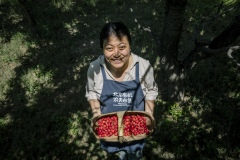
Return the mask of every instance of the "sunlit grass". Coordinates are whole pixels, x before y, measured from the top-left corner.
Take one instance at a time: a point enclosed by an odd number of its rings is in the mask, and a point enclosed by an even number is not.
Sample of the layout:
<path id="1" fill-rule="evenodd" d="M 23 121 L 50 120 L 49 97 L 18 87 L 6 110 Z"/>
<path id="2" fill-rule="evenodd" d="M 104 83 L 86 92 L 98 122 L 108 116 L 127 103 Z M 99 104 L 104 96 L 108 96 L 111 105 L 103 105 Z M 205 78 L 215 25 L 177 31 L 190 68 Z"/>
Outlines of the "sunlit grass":
<path id="1" fill-rule="evenodd" d="M 24 56 L 28 55 L 27 51 L 28 47 L 28 45 L 25 41 L 25 38 L 23 34 L 17 33 L 16 35 L 12 37 L 11 41 L 7 43 L 2 43 L 0 46 L 0 79 L 1 77 L 0 84 L 0 100 L 4 100 L 5 99 L 5 95 L 8 90 L 11 89 L 9 85 L 9 81 L 16 76 L 15 68 L 19 67 L 21 65 L 21 61 L 20 59 Z"/>
<path id="2" fill-rule="evenodd" d="M 25 96 L 27 97 L 28 101 L 27 106 L 32 106 L 36 101 L 37 97 L 36 97 L 42 89 L 54 89 L 54 86 L 52 82 L 53 75 L 51 71 L 44 72 L 42 69 L 42 66 L 37 66 L 36 68 L 32 68 L 27 71 L 27 73 L 24 73 L 21 78 L 21 86 L 25 91 Z"/>

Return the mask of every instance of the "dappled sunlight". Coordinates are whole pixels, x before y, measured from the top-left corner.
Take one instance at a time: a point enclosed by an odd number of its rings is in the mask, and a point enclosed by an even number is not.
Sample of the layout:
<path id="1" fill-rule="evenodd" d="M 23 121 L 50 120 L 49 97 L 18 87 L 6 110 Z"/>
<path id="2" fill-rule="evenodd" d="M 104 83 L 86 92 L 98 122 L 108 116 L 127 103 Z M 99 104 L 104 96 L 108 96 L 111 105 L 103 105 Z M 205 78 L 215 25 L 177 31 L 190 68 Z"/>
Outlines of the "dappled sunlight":
<path id="1" fill-rule="evenodd" d="M 78 25 L 76 24 L 80 22 L 78 20 L 74 20 L 71 24 L 65 24 L 65 28 L 67 28 L 70 35 L 76 35 L 79 31 L 77 26 Z"/>
<path id="2" fill-rule="evenodd" d="M 23 34 L 17 33 L 12 39 L 10 42 L 2 44 L 0 48 L 1 48 L 0 55 L 0 69 L 1 67 L 0 74 L 1 79 L 0 84 L 0 88 L 1 92 L 0 96 L 0 100 L 2 100 L 6 99 L 6 94 L 10 86 L 9 85 L 9 81 L 13 78 L 15 78 L 16 74 L 14 71 L 15 68 L 20 66 L 21 64 L 21 58 L 29 54 L 27 51 L 28 47 L 28 44 L 23 40 L 26 38 Z"/>
<path id="3" fill-rule="evenodd" d="M 0 1 L 0 19 L 1 23 L 0 32 L 0 137 L 0 146 L 0 159 L 87 159 L 97 160 L 112 157 L 100 149 L 100 143 L 94 136 L 91 129 L 91 118 L 90 107 L 85 97 L 85 86 L 87 79 L 87 71 L 90 62 L 102 54 L 99 44 L 99 31 L 106 22 L 115 21 L 123 21 L 129 28 L 132 34 L 133 44 L 131 48 L 132 52 L 150 61 L 156 72 L 156 80 L 161 90 L 160 95 L 156 102 L 155 115 L 157 128 L 148 139 L 144 153 L 146 160 L 165 159 L 194 159 L 198 157 L 208 159 L 233 159 L 238 156 L 239 137 L 239 83 L 240 79 L 239 69 L 232 59 L 239 63 L 239 51 L 234 52 L 228 56 L 225 54 L 196 64 L 186 77 L 184 72 L 177 74 L 177 65 L 171 64 L 161 56 L 160 49 L 165 10 L 165 1 L 144 0 L 135 2 L 131 1 L 119 1 L 111 0 L 103 1 L 93 0 L 83 1 L 65 0 L 60 2 L 55 0 L 51 1 L 44 0 L 42 1 L 27 2 L 27 6 L 32 10 L 33 17 L 29 16 L 24 7 L 17 2 Z M 238 12 L 218 12 L 220 1 L 216 0 L 206 3 L 199 0 L 189 1 L 186 13 L 180 46 L 178 50 L 181 61 L 195 46 L 195 38 L 201 42 L 205 43 L 212 39 L 226 27 L 231 21 L 229 14 L 234 14 Z M 184 79 L 185 101 L 178 103 L 165 102 L 161 98 L 162 93 L 168 90 L 172 96 L 180 94 L 181 88 L 177 85 L 166 87 L 163 78 L 167 81 L 177 82 Z M 226 8 L 231 9 L 238 1 L 231 1 Z M 159 74 L 162 69 L 169 71 L 169 76 Z M 30 18 L 36 19 L 36 25 L 31 23 Z"/>
<path id="4" fill-rule="evenodd" d="M 13 119 L 11 115 L 12 114 L 6 114 L 5 116 L 0 119 L 0 125 L 1 127 L 5 127 L 6 125 L 6 128 L 9 124 L 10 126 L 13 121 Z"/>
<path id="5" fill-rule="evenodd" d="M 25 73 L 24 73 L 20 79 L 20 83 L 22 88 L 24 88 L 25 92 L 25 96 L 26 96 L 28 101 L 26 104 L 27 108 L 28 107 L 34 106 L 32 105 L 36 103 L 36 97 L 42 89 L 48 89 L 53 90 L 54 88 L 54 86 L 52 82 L 53 74 L 51 71 L 49 71 L 45 73 L 44 72 L 41 68 L 41 66 L 37 66 L 37 68 L 34 68 L 30 69 Z"/>

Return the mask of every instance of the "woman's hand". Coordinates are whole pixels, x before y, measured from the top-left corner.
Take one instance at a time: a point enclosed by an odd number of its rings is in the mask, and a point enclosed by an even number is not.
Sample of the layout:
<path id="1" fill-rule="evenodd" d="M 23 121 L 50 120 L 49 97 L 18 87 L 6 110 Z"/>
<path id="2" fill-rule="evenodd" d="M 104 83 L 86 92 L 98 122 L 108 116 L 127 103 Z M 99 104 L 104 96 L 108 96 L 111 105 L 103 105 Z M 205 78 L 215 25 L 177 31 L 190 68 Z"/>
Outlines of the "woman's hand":
<path id="1" fill-rule="evenodd" d="M 146 125 L 149 131 L 152 131 L 155 127 L 155 120 L 153 116 L 148 117 L 147 115 L 146 118 Z M 150 117 L 151 117 L 151 118 L 150 119 Z"/>
<path id="2" fill-rule="evenodd" d="M 91 119 L 91 127 L 94 128 L 96 127 L 96 123 L 95 125 L 96 121 L 96 117 L 97 119 L 100 114 L 94 114 L 92 118 Z"/>

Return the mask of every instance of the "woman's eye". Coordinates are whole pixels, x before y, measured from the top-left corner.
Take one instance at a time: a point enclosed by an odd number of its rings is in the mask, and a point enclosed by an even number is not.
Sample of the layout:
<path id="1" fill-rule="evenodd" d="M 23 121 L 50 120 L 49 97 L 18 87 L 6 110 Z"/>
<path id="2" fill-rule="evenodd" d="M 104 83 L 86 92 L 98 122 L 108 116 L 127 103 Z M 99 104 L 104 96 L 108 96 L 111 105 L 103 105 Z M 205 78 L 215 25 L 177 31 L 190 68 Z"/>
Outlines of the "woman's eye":
<path id="1" fill-rule="evenodd" d="M 120 46 L 119 49 L 121 50 L 123 50 L 127 47 L 125 46 Z"/>
<path id="2" fill-rule="evenodd" d="M 110 47 L 107 47 L 106 50 L 108 51 L 112 51 L 114 49 Z"/>

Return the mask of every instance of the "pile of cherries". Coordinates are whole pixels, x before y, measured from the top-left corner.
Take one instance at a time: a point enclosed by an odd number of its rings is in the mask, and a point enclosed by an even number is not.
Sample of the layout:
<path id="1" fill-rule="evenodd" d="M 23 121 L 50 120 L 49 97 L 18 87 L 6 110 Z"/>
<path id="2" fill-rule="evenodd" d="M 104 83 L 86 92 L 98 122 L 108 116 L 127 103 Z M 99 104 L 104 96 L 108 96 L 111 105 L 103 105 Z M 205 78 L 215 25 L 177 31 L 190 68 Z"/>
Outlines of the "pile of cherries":
<path id="1" fill-rule="evenodd" d="M 149 134 L 149 131 L 146 124 L 146 117 L 139 115 L 126 115 L 123 117 L 124 135 L 125 136 L 129 136 L 133 135 L 135 136 L 141 134 Z M 112 115 L 112 116 L 103 117 L 97 121 L 97 125 L 96 132 L 99 137 L 106 137 L 117 136 L 118 134 L 118 119 L 116 115 Z"/>

